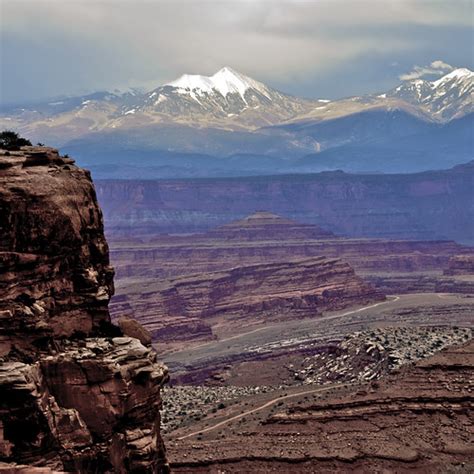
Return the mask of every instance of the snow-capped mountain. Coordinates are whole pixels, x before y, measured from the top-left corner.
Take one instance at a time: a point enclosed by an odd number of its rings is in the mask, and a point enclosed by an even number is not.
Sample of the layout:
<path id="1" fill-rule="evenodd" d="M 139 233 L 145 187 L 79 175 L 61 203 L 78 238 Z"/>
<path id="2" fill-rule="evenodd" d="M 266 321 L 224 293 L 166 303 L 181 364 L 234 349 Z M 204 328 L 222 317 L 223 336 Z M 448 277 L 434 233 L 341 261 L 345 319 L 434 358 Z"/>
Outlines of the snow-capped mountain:
<path id="1" fill-rule="evenodd" d="M 188 123 L 194 125 L 205 125 L 231 129 L 248 128 L 254 128 L 279 123 L 284 120 L 289 120 L 314 107 L 315 101 L 304 100 L 281 93 L 256 80 L 235 71 L 228 67 L 224 67 L 211 76 L 193 75 L 185 74 L 173 81 L 153 90 L 144 96 L 142 102 L 132 109 L 123 112 L 124 115 L 130 115 L 154 117 L 164 121 L 171 119 L 180 123 Z"/>
<path id="2" fill-rule="evenodd" d="M 183 94 L 193 93 L 202 96 L 206 94 L 213 94 L 218 93 L 226 98 L 229 94 L 239 94 L 243 102 L 246 102 L 245 95 L 249 89 L 261 94 L 271 100 L 272 91 L 262 83 L 242 74 L 239 73 L 228 67 L 224 67 L 212 76 L 192 75 L 185 74 L 176 80 L 165 85 L 176 88 L 178 93 Z"/>
<path id="3" fill-rule="evenodd" d="M 285 94 L 226 66 L 210 76 L 186 74 L 151 91 L 105 92 L 79 97 L 57 99 L 23 108 L 4 110 L 0 115 L 0 128 L 16 130 L 30 139 L 58 146 L 89 163 L 114 162 L 120 157 L 124 161 L 134 163 L 138 160 L 165 160 L 166 164 L 175 166 L 178 154 L 186 167 L 201 160 L 239 156 L 233 163 L 264 162 L 274 158 L 286 161 L 310 155 L 320 160 L 322 154 L 350 161 L 356 155 L 367 161 L 369 155 L 382 162 L 389 152 L 398 160 L 419 160 L 428 156 L 434 163 L 433 144 L 440 164 L 447 159 L 472 159 L 472 140 L 469 128 L 472 122 L 474 73 L 467 69 L 457 69 L 435 81 L 418 80 L 405 82 L 389 92 L 335 100 L 308 100 Z M 412 150 L 416 144 L 424 144 L 412 155 L 400 146 L 409 142 Z"/>
<path id="4" fill-rule="evenodd" d="M 17 129 L 36 139 L 58 145 L 62 144 L 61 135 L 68 141 L 88 133 L 128 129 L 147 126 L 177 124 L 200 128 L 209 127 L 228 130 L 252 130 L 295 119 L 302 114 L 307 113 L 320 103 L 316 100 L 308 100 L 284 94 L 263 84 L 228 67 L 224 67 L 211 76 L 193 75 L 186 74 L 171 82 L 148 92 L 133 91 L 126 93 L 98 93 L 87 96 L 48 101 L 44 104 L 35 104 L 30 108 L 7 109 L 0 117 L 0 127 Z"/>
<path id="5" fill-rule="evenodd" d="M 420 106 L 427 111 L 432 114 L 434 118 L 444 121 L 459 117 L 474 111 L 473 101 L 474 83 L 474 73 L 466 68 L 459 68 L 452 71 L 439 79 L 434 81 L 430 81 L 419 79 L 405 82 L 386 94 L 387 97 L 398 98 L 415 105 Z"/>

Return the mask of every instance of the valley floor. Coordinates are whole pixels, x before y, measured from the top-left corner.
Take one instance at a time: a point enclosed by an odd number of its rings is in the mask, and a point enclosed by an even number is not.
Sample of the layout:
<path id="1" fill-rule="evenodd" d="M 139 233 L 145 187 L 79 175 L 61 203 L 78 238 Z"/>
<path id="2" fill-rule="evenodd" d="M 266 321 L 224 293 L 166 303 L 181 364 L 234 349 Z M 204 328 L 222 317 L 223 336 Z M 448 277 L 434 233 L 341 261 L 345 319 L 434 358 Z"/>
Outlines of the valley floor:
<path id="1" fill-rule="evenodd" d="M 395 326 L 428 326 L 432 325 L 453 326 L 471 326 L 474 321 L 474 297 L 469 295 L 437 293 L 417 293 L 389 296 L 387 301 L 325 314 L 317 317 L 290 321 L 273 322 L 269 325 L 263 324 L 241 327 L 240 331 L 233 325 L 229 334 L 222 326 L 219 340 L 202 343 L 198 342 L 194 347 L 189 340 L 184 349 L 169 353 L 163 352 L 166 347 L 156 344 L 155 349 L 178 379 L 183 373 L 189 372 L 191 368 L 195 371 L 198 367 L 215 365 L 236 358 L 246 358 L 253 355 L 260 356 L 277 351 L 286 350 L 300 350 L 313 343 L 321 344 L 341 340 L 345 335 L 372 327 Z"/>
<path id="2" fill-rule="evenodd" d="M 317 318 L 241 328 L 240 334 L 221 332 L 221 339 L 162 354 L 173 374 L 172 385 L 164 391 L 163 423 L 166 434 L 169 458 L 176 472 L 365 472 L 368 467 L 380 469 L 397 467 L 421 469 L 416 472 L 468 472 L 474 466 L 464 463 L 471 453 L 467 440 L 472 439 L 473 376 L 472 343 L 474 320 L 474 296 L 440 293 L 422 294 L 392 295 L 388 301 L 326 314 Z M 441 364 L 429 366 L 429 373 L 418 367 L 446 352 L 450 354 Z M 451 436 L 451 445 L 437 439 L 429 423 Z M 465 348 L 462 356 L 452 356 L 455 347 Z M 414 439 L 417 424 L 420 428 L 421 442 Z M 432 469 L 423 471 L 421 460 Z M 329 422 L 321 419 L 332 412 Z M 387 430 L 381 427 L 387 417 Z"/>

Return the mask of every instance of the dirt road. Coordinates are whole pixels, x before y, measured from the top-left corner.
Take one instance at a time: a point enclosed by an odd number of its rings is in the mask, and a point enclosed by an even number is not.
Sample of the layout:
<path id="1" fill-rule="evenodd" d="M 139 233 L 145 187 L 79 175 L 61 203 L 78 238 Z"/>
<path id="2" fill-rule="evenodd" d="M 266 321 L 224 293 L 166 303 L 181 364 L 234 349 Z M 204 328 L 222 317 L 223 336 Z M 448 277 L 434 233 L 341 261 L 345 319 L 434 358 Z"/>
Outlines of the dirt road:
<path id="1" fill-rule="evenodd" d="M 231 422 L 265 409 L 274 404 L 282 400 L 294 398 L 305 395 L 317 393 L 320 393 L 331 390 L 343 385 L 341 384 L 332 384 L 334 385 L 304 391 L 292 394 L 285 395 L 277 397 L 255 408 L 251 409 L 222 421 L 221 421 L 214 425 L 200 430 L 195 431 L 184 436 L 176 438 L 179 440 L 183 440 L 193 436 L 205 433 L 214 430 Z"/>

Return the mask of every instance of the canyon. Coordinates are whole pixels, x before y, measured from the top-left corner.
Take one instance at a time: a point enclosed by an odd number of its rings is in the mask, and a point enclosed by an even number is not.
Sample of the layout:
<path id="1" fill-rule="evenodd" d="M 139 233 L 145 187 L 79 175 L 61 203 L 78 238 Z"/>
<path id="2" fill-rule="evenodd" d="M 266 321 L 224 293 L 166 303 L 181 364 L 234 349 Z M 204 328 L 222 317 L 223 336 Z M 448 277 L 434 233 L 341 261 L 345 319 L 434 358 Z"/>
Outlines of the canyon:
<path id="1" fill-rule="evenodd" d="M 113 274 L 103 230 L 103 220 L 89 172 L 77 167 L 72 160 L 47 147 L 24 147 L 16 150 L 0 151 L 0 325 L 0 471 L 5 472 L 134 472 L 167 473 L 169 469 L 160 430 L 161 387 L 168 381 L 168 371 L 152 349 L 111 323 L 107 303 L 114 292 Z"/>
<path id="2" fill-rule="evenodd" d="M 111 314 L 130 313 L 155 333 L 154 345 L 173 374 L 170 387 L 165 388 L 164 435 L 174 472 L 364 472 L 377 470 L 431 472 L 469 472 L 472 468 L 472 384 L 473 366 L 472 351 L 474 300 L 473 248 L 453 241 L 372 236 L 343 236 L 318 224 L 300 222 L 286 215 L 261 210 L 200 232 L 185 234 L 158 234 L 152 230 L 154 214 L 135 214 L 136 220 L 148 224 L 137 237 L 129 237 L 124 229 L 110 228 L 111 254 L 117 270 L 117 294 L 111 302 Z M 371 300 L 358 289 L 358 295 L 344 307 L 300 304 L 306 300 L 306 284 L 316 291 L 321 280 L 314 263 L 318 262 L 351 268 L 356 279 L 371 289 Z M 164 302 L 176 302 L 180 294 L 181 310 L 191 307 L 188 318 L 162 318 Z M 289 307 L 278 305 L 273 316 L 271 302 L 276 292 L 285 295 L 288 289 L 300 302 Z M 231 313 L 256 299 L 260 303 L 244 315 Z M 263 269 L 270 284 L 270 294 L 260 276 Z M 313 266 L 308 274 L 301 268 L 312 262 Z M 284 272 L 276 279 L 270 269 Z M 177 202 L 175 219 L 181 219 Z M 220 295 L 212 302 L 208 294 Z M 138 200 L 146 202 L 146 192 Z"/>
<path id="3" fill-rule="evenodd" d="M 131 1 L 106 1 L 0 0 L 0 419 L 0 474 L 474 474 L 474 60 L 472 44 L 473 0 L 453 2 L 403 0 L 399 2 L 237 1 Z"/>
<path id="4" fill-rule="evenodd" d="M 167 341 L 214 337 L 215 329 L 221 334 L 235 330 L 244 325 L 265 324 L 277 320 L 316 317 L 324 311 L 340 309 L 357 304 L 361 305 L 383 300 L 385 296 L 358 277 L 350 266 L 340 260 L 320 257 L 310 259 L 296 260 L 234 267 L 221 272 L 204 272 L 200 274 L 183 276 L 168 281 L 151 278 L 141 280 L 136 284 L 128 283 L 112 302 L 111 307 L 112 315 L 129 313 L 150 331 L 154 339 Z"/>
<path id="5" fill-rule="evenodd" d="M 177 203 L 155 189 L 170 182 L 128 183 L 99 183 L 97 196 L 89 172 L 77 167 L 73 160 L 48 147 L 25 147 L 0 153 L 0 370 L 0 471 L 5 472 L 203 472 L 312 472 L 359 472 L 406 469 L 466 473 L 472 470 L 473 344 L 474 285 L 473 248 L 452 238 L 427 239 L 428 233 L 368 235 L 344 235 L 321 219 L 298 219 L 291 213 L 254 209 L 243 215 L 246 188 L 233 189 L 235 209 L 219 215 L 217 199 L 200 227 L 177 224 L 186 211 L 181 193 L 190 200 L 189 183 L 182 182 Z M 469 206 L 459 204 L 472 176 L 451 170 L 436 174 L 445 184 L 440 197 L 454 192 L 449 205 L 468 216 Z M 419 175 L 402 178 L 428 197 L 433 189 L 433 180 L 420 187 Z M 160 228 L 160 206 L 168 208 L 169 227 Z M 204 206 L 207 198 L 202 189 L 193 202 L 195 207 Z M 108 244 L 98 195 L 105 204 Z M 318 203 L 319 194 L 305 194 Z M 469 241 L 465 227 L 463 242 Z"/>
<path id="6" fill-rule="evenodd" d="M 317 225 L 335 234 L 350 237 L 366 237 L 427 240 L 450 240 L 470 244 L 474 242 L 474 211 L 472 191 L 474 187 L 474 161 L 450 169 L 409 174 L 352 174 L 341 172 L 325 172 L 316 174 L 250 177 L 166 180 L 97 180 L 96 185 L 99 201 L 103 209 L 108 237 L 149 238 L 158 234 L 196 233 L 203 232 L 245 217 L 259 210 L 265 210 L 303 223 Z"/>
<path id="7" fill-rule="evenodd" d="M 473 248 L 450 241 L 396 240 L 369 238 L 346 238 L 335 235 L 318 226 L 300 223 L 266 211 L 258 211 L 248 216 L 200 234 L 180 235 L 156 235 L 148 240 L 111 236 L 111 253 L 117 273 L 117 292 L 110 305 L 112 317 L 127 314 L 139 320 L 159 340 L 166 333 L 166 340 L 204 340 L 224 336 L 243 323 L 248 327 L 278 319 L 311 318 L 340 308 L 366 304 L 380 300 L 384 295 L 423 292 L 473 294 L 474 280 L 470 275 L 446 274 L 456 261 L 468 262 L 472 259 Z"/>

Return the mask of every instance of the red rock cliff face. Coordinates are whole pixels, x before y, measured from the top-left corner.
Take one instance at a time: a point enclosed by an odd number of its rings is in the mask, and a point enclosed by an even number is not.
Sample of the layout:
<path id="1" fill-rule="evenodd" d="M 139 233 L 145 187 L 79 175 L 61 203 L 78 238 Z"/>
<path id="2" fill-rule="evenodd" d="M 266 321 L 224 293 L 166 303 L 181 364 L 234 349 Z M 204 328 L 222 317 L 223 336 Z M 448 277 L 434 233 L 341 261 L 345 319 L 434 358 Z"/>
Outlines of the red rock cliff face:
<path id="1" fill-rule="evenodd" d="M 102 216 L 89 174 L 50 148 L 24 147 L 21 151 L 11 152 L 0 151 L 0 466 L 22 464 L 75 472 L 168 472 L 165 454 L 159 430 L 160 389 L 168 377 L 166 368 L 157 361 L 155 353 L 136 339 L 126 336 L 109 320 L 108 303 L 113 291 L 113 271 L 109 264 L 108 249 L 103 233 Z"/>
<path id="2" fill-rule="evenodd" d="M 219 272 L 183 276 L 167 282 L 141 282 L 126 295 L 116 299 L 111 307 L 114 315 L 129 311 L 157 338 L 166 335 L 166 339 L 188 339 L 206 336 L 203 330 L 190 331 L 190 325 L 196 325 L 198 320 L 205 325 L 212 325 L 219 319 L 230 325 L 250 322 L 315 317 L 322 312 L 384 300 L 383 294 L 357 276 L 350 265 L 338 259 L 315 257 L 310 259 L 300 259 L 280 262 L 238 267 Z"/>

